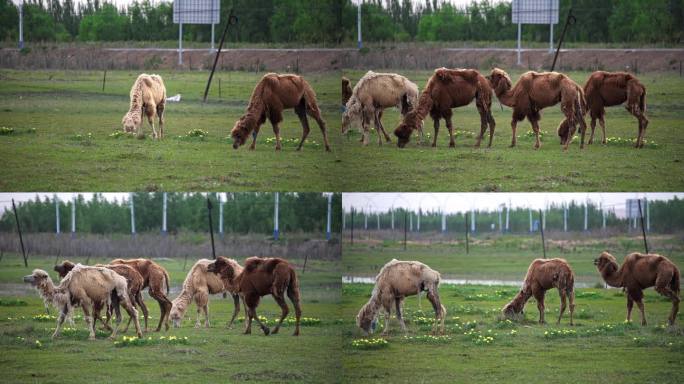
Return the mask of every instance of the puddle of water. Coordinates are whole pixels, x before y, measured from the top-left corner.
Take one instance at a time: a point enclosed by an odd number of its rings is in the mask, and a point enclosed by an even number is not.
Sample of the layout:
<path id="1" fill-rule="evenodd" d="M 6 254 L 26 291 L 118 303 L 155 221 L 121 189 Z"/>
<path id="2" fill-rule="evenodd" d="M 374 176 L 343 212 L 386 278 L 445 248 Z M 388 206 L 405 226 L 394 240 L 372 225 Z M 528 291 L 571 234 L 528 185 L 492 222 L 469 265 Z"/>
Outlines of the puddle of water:
<path id="1" fill-rule="evenodd" d="M 501 280 L 479 279 L 448 279 L 442 278 L 440 280 L 440 284 L 455 285 L 474 285 L 497 286 L 514 286 L 518 287 L 522 286 L 523 281 L 509 280 Z M 345 284 L 354 283 L 371 284 L 375 284 L 375 278 L 371 277 L 343 276 L 341 281 Z M 589 284 L 575 282 L 575 288 L 585 288 L 589 287 Z"/>

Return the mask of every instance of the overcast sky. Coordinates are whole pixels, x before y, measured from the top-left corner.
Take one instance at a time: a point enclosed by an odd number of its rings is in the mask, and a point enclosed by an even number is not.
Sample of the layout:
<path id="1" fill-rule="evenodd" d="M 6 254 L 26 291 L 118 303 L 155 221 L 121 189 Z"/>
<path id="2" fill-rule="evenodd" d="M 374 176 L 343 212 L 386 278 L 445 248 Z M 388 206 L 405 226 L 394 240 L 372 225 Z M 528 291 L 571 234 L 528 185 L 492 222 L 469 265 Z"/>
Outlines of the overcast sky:
<path id="1" fill-rule="evenodd" d="M 684 193 L 343 193 L 343 207 L 347 212 L 352 207 L 357 210 L 361 210 L 373 212 L 380 211 L 386 211 L 394 207 L 403 207 L 416 211 L 420 208 L 424 211 L 436 211 L 443 210 L 448 213 L 465 212 L 473 209 L 480 210 L 495 210 L 502 204 L 509 204 L 513 207 L 520 207 L 538 209 L 543 208 L 552 203 L 568 203 L 572 201 L 581 202 L 588 200 L 596 204 L 600 204 L 609 209 L 615 209 L 617 215 L 624 214 L 624 205 L 626 199 L 645 197 L 650 200 L 671 200 L 676 194 L 678 198 L 684 198 Z"/>

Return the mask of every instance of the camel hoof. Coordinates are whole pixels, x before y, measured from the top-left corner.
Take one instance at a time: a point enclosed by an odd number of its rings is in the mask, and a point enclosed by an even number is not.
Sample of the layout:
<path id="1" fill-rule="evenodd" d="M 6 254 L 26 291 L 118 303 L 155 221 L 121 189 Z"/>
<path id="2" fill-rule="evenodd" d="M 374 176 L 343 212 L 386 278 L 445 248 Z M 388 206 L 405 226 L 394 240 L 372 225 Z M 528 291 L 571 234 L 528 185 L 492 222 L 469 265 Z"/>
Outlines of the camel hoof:
<path id="1" fill-rule="evenodd" d="M 436 144 L 434 143 L 430 146 L 434 148 L 435 146 L 436 148 Z"/>
<path id="2" fill-rule="evenodd" d="M 264 327 L 263 330 L 265 336 L 269 336 L 270 334 L 270 330 L 266 327 Z"/>
<path id="3" fill-rule="evenodd" d="M 326 146 L 325 151 L 327 152 L 331 152 L 331 148 L 328 146 Z"/>
<path id="4" fill-rule="evenodd" d="M 296 151 L 301 151 L 302 147 L 301 146 L 297 148 Z"/>
<path id="5" fill-rule="evenodd" d="M 449 145 L 450 148 L 454 148 L 455 147 L 455 143 L 451 142 Z"/>
<path id="6" fill-rule="evenodd" d="M 514 143 L 513 143 L 509 145 L 509 148 L 513 148 L 517 145 Z"/>
<path id="7" fill-rule="evenodd" d="M 296 330 L 293 334 L 293 336 L 299 336 L 300 335 L 299 330 Z"/>

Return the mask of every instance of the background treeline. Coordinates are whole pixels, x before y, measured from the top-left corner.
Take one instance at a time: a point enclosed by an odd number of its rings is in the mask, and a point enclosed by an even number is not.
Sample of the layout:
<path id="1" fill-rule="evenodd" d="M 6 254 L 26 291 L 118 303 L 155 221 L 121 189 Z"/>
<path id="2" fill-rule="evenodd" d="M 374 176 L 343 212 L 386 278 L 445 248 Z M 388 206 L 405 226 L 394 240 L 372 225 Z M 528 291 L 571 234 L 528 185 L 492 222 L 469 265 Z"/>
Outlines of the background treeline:
<path id="1" fill-rule="evenodd" d="M 511 23 L 511 1 L 474 0 L 466 6 L 457 7 L 443 0 L 369 0 L 362 3 L 362 32 L 364 41 L 499 41 L 516 39 L 517 26 Z M 105 1 L 91 0 L 79 3 L 74 0 L 26 0 L 25 5 L 25 41 L 140 41 L 173 40 L 178 38 L 178 26 L 173 23 L 172 1 L 163 1 L 152 3 L 146 0 L 119 8 Z M 238 26 L 230 31 L 229 41 L 253 43 L 273 43 L 352 44 L 356 39 L 356 5 L 350 0 L 221 0 L 221 24 L 217 26 L 217 36 L 223 28 L 228 10 L 234 8 L 239 20 Z M 626 42 L 651 43 L 680 43 L 684 35 L 684 0 L 560 0 L 559 24 L 556 28 L 556 39 L 571 6 L 578 22 L 568 30 L 567 42 L 621 43 Z M 0 0 L 0 40 L 15 40 L 18 34 L 18 11 L 10 0 Z M 209 42 L 211 34 L 209 25 L 186 25 L 183 32 L 185 41 Z M 523 40 L 542 42 L 549 40 L 549 25 L 524 25 Z"/>
<path id="2" fill-rule="evenodd" d="M 684 200 L 675 198 L 666 202 L 661 200 L 649 201 L 650 228 L 651 232 L 664 233 L 673 233 L 684 229 Z M 387 230 L 392 228 L 392 212 L 370 213 L 366 214 L 359 210 L 354 213 L 353 225 L 355 229 L 364 229 L 367 215 L 368 230 L 376 230 L 379 216 L 381 230 Z M 499 211 L 481 211 L 475 210 L 476 232 L 499 232 Z M 525 208 L 514 208 L 510 210 L 509 223 L 509 231 L 515 233 L 525 233 L 530 231 L 530 221 L 529 210 Z M 567 205 L 567 231 L 584 231 L 584 202 L 573 202 Z M 545 211 L 546 231 L 564 231 L 564 218 L 563 207 L 559 205 L 551 205 Z M 423 211 L 420 220 L 420 232 L 440 232 L 442 227 L 442 213 L 433 211 Z M 411 212 L 399 207 L 394 213 L 394 229 L 403 231 L 406 214 L 411 215 L 406 218 L 407 229 L 417 230 L 418 212 Z M 607 207 L 605 211 L 606 227 L 623 231 L 633 228 L 634 221 L 626 218 L 618 218 L 615 213 L 615 207 Z M 587 208 L 588 230 L 602 229 L 603 219 L 601 207 L 589 201 Z M 446 226 L 448 232 L 465 232 L 465 213 L 446 214 Z M 349 231 L 352 221 L 351 212 L 345 212 L 345 230 Z M 505 230 L 506 214 L 506 207 L 501 210 L 502 226 Z M 539 221 L 539 210 L 532 210 L 532 221 Z M 472 219 L 469 212 L 467 225 L 469 229 Z M 636 230 L 640 231 L 640 221 L 638 221 Z M 644 205 L 643 213 L 646 218 L 646 209 Z"/>
<path id="3" fill-rule="evenodd" d="M 24 8 L 24 40 L 29 41 L 148 41 L 173 40 L 178 38 L 178 25 L 173 23 L 173 1 L 151 2 L 147 0 L 136 1 L 125 7 L 118 8 L 107 1 L 91 0 L 80 2 L 73 0 L 26 0 Z M 285 43 L 289 42 L 312 43 L 339 43 L 343 34 L 340 28 L 343 0 L 221 0 L 221 23 L 216 26 L 216 42 L 220 38 L 231 7 L 239 18 L 236 28 L 229 29 L 228 41 L 260 43 Z M 16 40 L 18 35 L 18 10 L 11 0 L 0 0 L 0 40 Z M 211 38 L 211 25 L 187 25 L 183 26 L 183 38 L 187 41 L 209 42 Z"/>
<path id="4" fill-rule="evenodd" d="M 464 7 L 458 7 L 446 1 L 434 0 L 366 0 L 362 6 L 362 36 L 364 41 L 490 41 L 515 40 L 517 36 L 517 24 L 511 23 L 512 1 L 504 1 L 474 0 Z M 559 23 L 555 28 L 556 41 L 571 5 L 577 23 L 567 30 L 566 41 L 603 43 L 614 42 L 633 42 L 650 43 L 661 42 L 680 43 L 684 37 L 684 0 L 560 0 Z M 356 41 L 356 6 L 349 1 L 345 1 L 343 21 L 347 40 Z M 549 40 L 549 25 L 523 25 L 523 38 L 525 42 L 534 41 L 543 42 Z"/>
<path id="5" fill-rule="evenodd" d="M 231 193 L 223 204 L 224 232 L 239 234 L 272 234 L 274 215 L 274 193 Z M 82 195 L 78 195 L 76 201 L 76 232 L 81 233 L 107 234 L 131 232 L 131 220 L 130 205 L 128 201 L 109 201 L 99 194 L 95 194 L 92 200 L 86 200 Z M 279 197 L 279 228 L 282 233 L 293 232 L 324 233 L 326 229 L 327 211 L 327 195 L 316 193 L 281 193 Z M 188 231 L 195 232 L 208 232 L 207 204 L 206 196 L 201 194 L 167 193 L 167 231 L 172 232 Z M 54 198 L 36 196 L 34 200 L 17 204 L 17 211 L 23 232 L 55 232 L 56 224 L 56 210 Z M 136 232 L 160 232 L 162 228 L 163 193 L 135 193 L 133 196 Z M 72 200 L 59 202 L 59 211 L 61 232 L 66 233 L 71 232 L 71 212 Z M 341 194 L 333 194 L 332 205 L 332 233 L 341 232 Z M 16 222 L 12 210 L 5 210 L 0 218 L 0 232 L 16 232 Z M 219 206 L 216 194 L 210 194 L 214 231 L 219 232 Z"/>

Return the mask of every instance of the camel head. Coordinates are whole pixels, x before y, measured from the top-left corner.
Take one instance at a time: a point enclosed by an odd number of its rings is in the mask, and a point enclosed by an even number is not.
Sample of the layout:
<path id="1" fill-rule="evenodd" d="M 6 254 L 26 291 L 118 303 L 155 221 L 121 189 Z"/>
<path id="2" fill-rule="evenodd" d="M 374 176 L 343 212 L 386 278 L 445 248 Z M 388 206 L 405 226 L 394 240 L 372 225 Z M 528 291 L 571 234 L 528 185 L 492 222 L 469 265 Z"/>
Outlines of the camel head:
<path id="1" fill-rule="evenodd" d="M 367 336 L 375 331 L 377 324 L 377 317 L 378 315 L 377 311 L 370 302 L 364 305 L 361 309 L 357 315 L 356 319 L 356 323 L 358 327 L 362 330 L 365 336 Z"/>
<path id="2" fill-rule="evenodd" d="M 232 281 L 235 276 L 235 271 L 232 264 L 230 263 L 228 258 L 222 256 L 218 256 L 214 262 L 207 265 L 207 272 L 218 274 L 222 279 L 227 279 Z"/>
<path id="3" fill-rule="evenodd" d="M 123 130 L 127 133 L 136 132 L 140 126 L 142 122 L 141 115 L 139 114 L 134 114 L 128 113 L 122 118 Z"/>
<path id="4" fill-rule="evenodd" d="M 64 278 L 75 266 L 76 265 L 68 260 L 66 260 L 59 264 L 54 266 L 54 272 L 55 270 L 58 274 L 60 278 Z"/>
<path id="5" fill-rule="evenodd" d="M 233 148 L 237 150 L 240 146 L 244 145 L 248 137 L 254 130 L 257 124 L 255 118 L 250 114 L 246 114 L 241 117 L 235 124 L 231 131 L 231 136 L 233 139 Z"/>
<path id="6" fill-rule="evenodd" d="M 170 310 L 169 317 L 170 319 L 174 328 L 180 328 L 183 317 L 183 314 L 178 305 L 174 302 L 172 305 L 171 312 Z"/>
<path id="7" fill-rule="evenodd" d="M 510 89 L 512 85 L 512 82 L 508 74 L 504 70 L 497 68 L 493 68 L 489 76 L 486 77 L 494 91 L 498 95 Z"/>
<path id="8" fill-rule="evenodd" d="M 524 311 L 523 311 L 526 300 L 526 295 L 522 289 L 510 302 L 503 307 L 502 312 L 503 316 L 508 319 L 515 320 L 521 320 L 524 316 Z"/>
<path id="9" fill-rule="evenodd" d="M 609 253 L 604 251 L 600 254 L 598 258 L 594 259 L 593 264 L 598 267 L 596 268 L 601 272 L 605 271 L 609 274 L 617 270 L 617 261 L 615 257 Z"/>
<path id="10" fill-rule="evenodd" d="M 26 283 L 30 283 L 33 287 L 40 288 L 48 284 L 51 280 L 47 272 L 43 270 L 39 269 L 34 269 L 31 275 L 24 276 L 22 280 Z"/>
<path id="11" fill-rule="evenodd" d="M 397 127 L 395 128 L 394 133 L 397 138 L 397 146 L 400 148 L 404 148 L 409 141 L 413 130 L 418 129 L 416 116 L 414 111 L 409 111 L 405 116 Z"/>
<path id="12" fill-rule="evenodd" d="M 342 135 L 346 134 L 352 126 L 353 121 L 359 121 L 362 117 L 362 107 L 357 98 L 352 96 L 345 106 L 345 110 L 342 117 Z"/>

